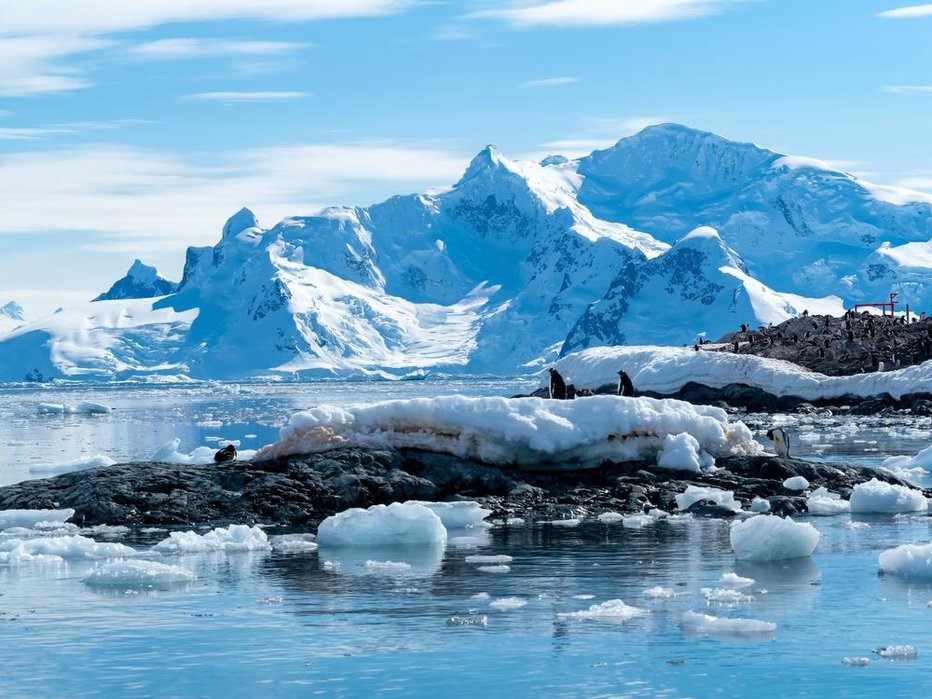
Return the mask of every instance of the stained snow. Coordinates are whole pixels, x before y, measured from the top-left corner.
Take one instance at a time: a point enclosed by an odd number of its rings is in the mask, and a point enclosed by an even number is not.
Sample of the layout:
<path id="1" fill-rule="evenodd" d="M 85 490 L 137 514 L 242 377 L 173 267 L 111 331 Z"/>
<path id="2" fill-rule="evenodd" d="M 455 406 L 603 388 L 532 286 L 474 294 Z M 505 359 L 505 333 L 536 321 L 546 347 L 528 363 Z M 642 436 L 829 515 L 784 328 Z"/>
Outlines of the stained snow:
<path id="1" fill-rule="evenodd" d="M 487 397 L 446 396 L 346 406 L 322 406 L 293 415 L 278 442 L 262 449 L 256 459 L 323 451 L 344 446 L 414 448 L 430 450 L 502 465 L 565 467 L 595 466 L 606 460 L 625 461 L 657 457 L 667 435 L 689 433 L 703 450 L 713 456 L 758 453 L 761 449 L 744 423 L 730 421 L 725 410 L 677 401 L 599 396 L 573 401 Z"/>
<path id="2" fill-rule="evenodd" d="M 755 515 L 741 522 L 732 523 L 730 534 L 730 541 L 737 559 L 762 562 L 798 558 L 810 556 L 819 542 L 821 535 L 811 524 L 794 522 L 791 518 L 783 518 L 771 515 Z"/>

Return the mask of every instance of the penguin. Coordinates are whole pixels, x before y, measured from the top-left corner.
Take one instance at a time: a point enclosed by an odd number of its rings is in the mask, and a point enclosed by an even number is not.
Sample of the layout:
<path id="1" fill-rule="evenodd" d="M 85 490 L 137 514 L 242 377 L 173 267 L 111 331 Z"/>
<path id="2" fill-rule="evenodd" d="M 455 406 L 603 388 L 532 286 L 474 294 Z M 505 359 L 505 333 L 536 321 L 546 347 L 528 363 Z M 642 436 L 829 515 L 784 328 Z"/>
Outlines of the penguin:
<path id="1" fill-rule="evenodd" d="M 550 374 L 550 399 L 565 400 L 567 397 L 566 384 L 560 373 L 555 369 L 551 367 L 548 370 Z"/>
<path id="2" fill-rule="evenodd" d="M 596 395 L 591 389 L 585 388 L 581 388 L 576 391 L 576 398 L 589 397 Z"/>
<path id="3" fill-rule="evenodd" d="M 773 442 L 777 456 L 789 458 L 790 442 L 789 435 L 783 428 L 777 427 L 767 431 L 766 435 Z"/>
<path id="4" fill-rule="evenodd" d="M 214 456 L 214 460 L 216 463 L 220 463 L 236 461 L 237 457 L 237 452 L 233 444 L 229 444 L 217 451 Z"/>
<path id="5" fill-rule="evenodd" d="M 618 387 L 618 396 L 633 396 L 634 392 L 633 384 L 628 374 L 621 369 L 618 373 L 619 378 Z"/>

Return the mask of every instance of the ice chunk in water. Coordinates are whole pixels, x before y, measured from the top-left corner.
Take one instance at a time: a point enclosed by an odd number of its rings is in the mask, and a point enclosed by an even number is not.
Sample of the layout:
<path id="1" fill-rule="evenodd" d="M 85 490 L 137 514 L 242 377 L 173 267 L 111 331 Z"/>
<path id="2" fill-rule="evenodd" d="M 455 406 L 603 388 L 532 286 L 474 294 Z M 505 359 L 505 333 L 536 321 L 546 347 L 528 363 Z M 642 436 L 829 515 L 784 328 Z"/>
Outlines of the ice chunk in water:
<path id="1" fill-rule="evenodd" d="M 850 498 L 850 508 L 852 513 L 884 513 L 889 514 L 924 511 L 927 509 L 927 502 L 921 491 L 916 490 L 900 485 L 884 483 L 875 478 L 866 483 L 857 484 L 854 488 Z"/>
<path id="2" fill-rule="evenodd" d="M 598 604 L 593 604 L 588 609 L 575 612 L 558 613 L 558 617 L 565 619 L 582 620 L 624 621 L 649 614 L 648 610 L 627 605 L 620 599 L 614 599 Z"/>
<path id="3" fill-rule="evenodd" d="M 823 487 L 819 487 L 811 493 L 807 499 L 807 506 L 809 514 L 817 516 L 829 516 L 850 511 L 850 505 L 847 501 L 843 500 L 839 494 L 829 491 Z"/>
<path id="4" fill-rule="evenodd" d="M 477 526 L 487 526 L 484 521 L 493 511 L 481 507 L 479 503 L 472 501 L 442 502 L 407 501 L 411 504 L 420 505 L 430 510 L 439 517 L 443 525 L 448 529 L 459 529 Z"/>
<path id="5" fill-rule="evenodd" d="M 389 505 L 376 505 L 367 509 L 353 508 L 327 518 L 319 525 L 317 537 L 319 545 L 328 547 L 347 546 L 410 545 L 433 545 L 442 546 L 446 543 L 447 532 L 440 518 L 430 509 L 415 503 L 393 503 Z"/>
<path id="6" fill-rule="evenodd" d="M 922 579 L 932 579 L 932 543 L 925 544 L 905 544 L 883 551 L 878 558 L 880 570 L 885 573 L 895 574 L 905 578 Z"/>
<path id="7" fill-rule="evenodd" d="M 102 543 L 89 538 L 78 535 L 71 536 L 56 536 L 25 539 L 12 538 L 0 541 L 0 551 L 9 553 L 11 559 L 27 554 L 31 556 L 43 555 L 48 556 L 58 556 L 62 558 L 93 559 L 119 558 L 138 555 L 138 551 L 128 546 L 118 543 Z"/>
<path id="8" fill-rule="evenodd" d="M 681 622 L 684 630 L 692 633 L 730 636 L 735 635 L 770 635 L 777 629 L 775 623 L 752 619 L 730 618 L 717 617 L 692 611 L 688 611 L 683 614 Z"/>
<path id="9" fill-rule="evenodd" d="M 271 544 L 274 550 L 289 553 L 296 553 L 313 551 L 318 548 L 314 535 L 308 534 L 292 534 L 288 535 L 273 536 L 269 538 Z"/>
<path id="10" fill-rule="evenodd" d="M 494 600 L 489 603 L 489 606 L 501 610 L 505 610 L 521 608 L 527 605 L 527 601 L 525 598 L 517 597 L 507 597 Z"/>
<path id="11" fill-rule="evenodd" d="M 769 501 L 760 497 L 755 496 L 752 501 L 750 507 L 751 512 L 761 514 L 769 512 L 771 508 Z"/>
<path id="12" fill-rule="evenodd" d="M 911 645 L 896 645 L 874 648 L 872 652 L 884 658 L 902 660 L 912 660 L 917 658 L 917 649 Z"/>
<path id="13" fill-rule="evenodd" d="M 806 557 L 810 556 L 820 540 L 820 534 L 811 524 L 794 522 L 791 518 L 783 518 L 771 515 L 757 515 L 731 525 L 730 541 L 737 559 L 761 562 Z"/>
<path id="14" fill-rule="evenodd" d="M 753 600 L 752 596 L 731 589 L 711 588 L 702 588 L 701 591 L 708 603 L 724 605 L 735 605 L 747 603 Z"/>
<path id="15" fill-rule="evenodd" d="M 467 563 L 480 564 L 505 564 L 513 562 L 513 556 L 503 554 L 501 555 L 474 555 L 466 556 L 465 560 Z"/>
<path id="16" fill-rule="evenodd" d="M 752 585 L 755 583 L 755 579 L 740 576 L 733 572 L 723 573 L 718 582 L 723 585 L 727 585 L 733 587 L 744 587 Z"/>
<path id="17" fill-rule="evenodd" d="M 447 619 L 447 625 L 453 627 L 469 627 L 486 628 L 488 625 L 488 615 L 480 615 L 456 615 L 452 616 Z"/>
<path id="18" fill-rule="evenodd" d="M 598 517 L 598 521 L 604 523 L 608 524 L 620 522 L 624 519 L 624 515 L 616 512 L 603 512 Z"/>
<path id="19" fill-rule="evenodd" d="M 622 522 L 624 528 L 633 529 L 640 529 L 654 523 L 656 519 L 646 514 L 641 514 L 639 515 L 631 515 L 623 517 Z"/>
<path id="20" fill-rule="evenodd" d="M 11 510 L 0 510 L 0 530 L 16 527 L 33 528 L 39 523 L 46 522 L 66 523 L 75 514 L 75 510 L 68 508 L 54 510 L 50 509 L 34 510 L 25 510 L 21 509 Z"/>
<path id="21" fill-rule="evenodd" d="M 237 525 L 231 525 L 227 527 L 216 528 L 201 536 L 194 531 L 180 532 L 172 532 L 169 537 L 159 542 L 152 549 L 160 553 L 179 554 L 218 551 L 232 552 L 237 551 L 264 550 L 270 548 L 269 539 L 263 530 L 257 526 Z"/>
<path id="22" fill-rule="evenodd" d="M 381 561 L 367 560 L 363 565 L 364 569 L 371 572 L 392 573 L 402 573 L 410 571 L 412 568 L 411 563 L 394 561 Z"/>
<path id="23" fill-rule="evenodd" d="M 847 656 L 842 658 L 842 664 L 853 667 L 864 667 L 870 665 L 870 658 L 861 656 Z"/>
<path id="24" fill-rule="evenodd" d="M 652 599 L 668 599 L 674 597 L 675 593 L 672 588 L 660 586 L 656 586 L 649 588 L 642 593 L 645 598 Z"/>
<path id="25" fill-rule="evenodd" d="M 479 566 L 476 570 L 480 572 L 496 574 L 505 574 L 510 573 L 511 569 L 509 565 L 485 565 L 483 566 Z"/>
<path id="26" fill-rule="evenodd" d="M 173 585 L 193 582 L 196 578 L 195 574 L 177 565 L 168 565 L 152 561 L 138 560 L 127 560 L 101 566 L 84 579 L 85 584 L 95 587 L 159 589 L 165 589 Z"/>

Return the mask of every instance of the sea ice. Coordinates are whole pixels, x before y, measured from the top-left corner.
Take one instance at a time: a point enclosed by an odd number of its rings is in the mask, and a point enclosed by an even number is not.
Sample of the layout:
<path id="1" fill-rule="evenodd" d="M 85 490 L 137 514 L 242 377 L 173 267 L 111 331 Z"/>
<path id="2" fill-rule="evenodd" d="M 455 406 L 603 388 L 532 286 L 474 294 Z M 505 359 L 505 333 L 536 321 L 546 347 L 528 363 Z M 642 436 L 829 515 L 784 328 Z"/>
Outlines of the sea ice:
<path id="1" fill-rule="evenodd" d="M 500 598 L 489 602 L 489 606 L 496 609 L 503 610 L 515 609 L 523 607 L 527 605 L 527 600 L 520 597 L 506 597 L 504 598 Z"/>
<path id="2" fill-rule="evenodd" d="M 648 610 L 627 605 L 620 599 L 614 599 L 598 604 L 593 604 L 587 610 L 559 613 L 558 617 L 563 619 L 582 620 L 615 621 L 624 621 L 649 614 Z"/>
<path id="3" fill-rule="evenodd" d="M 258 456 L 264 458 L 323 451 L 344 446 L 414 448 L 442 452 L 496 464 L 562 469 L 595 466 L 607 460 L 622 461 L 657 458 L 667 435 L 690 434 L 702 450 L 713 457 L 759 453 L 762 449 L 742 422 L 732 422 L 724 410 L 708 406 L 695 406 L 681 401 L 599 396 L 577 401 L 556 401 L 532 398 L 516 399 L 493 397 L 443 396 L 345 406 L 321 406 L 293 415 L 277 443 L 263 448 Z"/>
<path id="4" fill-rule="evenodd" d="M 40 464 L 30 466 L 29 472 L 35 474 L 61 474 L 95 468 L 107 467 L 117 463 L 113 459 L 105 455 L 99 454 L 89 457 L 86 456 L 71 460 L 56 463 Z"/>
<path id="5" fill-rule="evenodd" d="M 727 573 L 723 573 L 719 579 L 719 584 L 735 587 L 744 587 L 752 585 L 755 583 L 755 579 L 740 576 L 733 572 L 729 572 Z"/>
<path id="6" fill-rule="evenodd" d="M 701 591 L 707 602 L 722 605 L 736 605 L 746 603 L 753 600 L 753 596 L 742 593 L 732 589 L 710 588 L 702 588 Z"/>
<path id="7" fill-rule="evenodd" d="M 817 516 L 830 516 L 850 511 L 850 505 L 848 501 L 843 500 L 839 494 L 829 491 L 823 487 L 819 487 L 811 493 L 807 499 L 807 508 L 809 514 Z"/>
<path id="8" fill-rule="evenodd" d="M 257 526 L 239 525 L 231 525 L 227 527 L 216 528 L 202 535 L 192 531 L 182 532 L 172 532 L 169 537 L 159 542 L 153 547 L 153 551 L 165 554 L 180 554 L 219 551 L 233 552 L 238 551 L 265 550 L 270 548 L 269 539 L 263 530 Z"/>
<path id="9" fill-rule="evenodd" d="M 402 573 L 412 570 L 412 565 L 406 562 L 390 561 L 383 561 L 367 560 L 363 565 L 364 569 L 371 572 L 390 573 Z"/>
<path id="10" fill-rule="evenodd" d="M 467 563 L 478 564 L 507 564 L 513 562 L 513 556 L 502 554 L 500 555 L 474 555 L 466 556 L 465 560 Z"/>
<path id="11" fill-rule="evenodd" d="M 649 588 L 642 593 L 645 598 L 652 599 L 668 599 L 674 597 L 675 593 L 672 588 L 660 586 L 656 586 Z"/>
<path id="12" fill-rule="evenodd" d="M 90 415 L 107 414 L 113 411 L 111 407 L 102 404 L 90 402 L 82 402 L 77 405 L 54 403 L 40 403 L 37 407 L 37 414 L 44 415 Z"/>
<path id="13" fill-rule="evenodd" d="M 426 507 L 439 517 L 444 527 L 448 529 L 457 529 L 470 528 L 476 526 L 487 526 L 484 521 L 493 511 L 481 507 L 479 503 L 472 501 L 442 502 L 409 501 L 408 502 Z"/>
<path id="14" fill-rule="evenodd" d="M 575 518 L 567 518 L 569 519 L 552 520 L 541 522 L 547 524 L 554 526 L 565 527 L 570 528 L 579 526 L 582 520 Z"/>
<path id="15" fill-rule="evenodd" d="M 711 500 L 720 506 L 735 512 L 741 511 L 741 504 L 735 500 L 733 491 L 727 491 L 712 487 L 689 485 L 685 491 L 675 496 L 678 509 L 681 511 L 687 510 L 692 504 L 701 500 Z"/>
<path id="16" fill-rule="evenodd" d="M 686 611 L 682 617 L 682 626 L 685 631 L 693 633 L 730 636 L 735 635 L 765 635 L 772 634 L 776 629 L 775 623 L 752 619 L 730 618 L 717 617 L 692 611 Z"/>
<path id="17" fill-rule="evenodd" d="M 8 529 L 13 527 L 34 528 L 36 524 L 44 522 L 53 522 L 64 524 L 76 514 L 72 508 L 54 510 L 50 509 L 36 510 L 0 510 L 0 530 Z"/>
<path id="18" fill-rule="evenodd" d="M 104 565 L 94 571 L 84 579 L 84 583 L 94 587 L 123 588 L 165 589 L 173 585 L 193 582 L 196 578 L 195 574 L 177 565 L 168 565 L 152 561 L 138 560 L 127 560 Z"/>
<path id="19" fill-rule="evenodd" d="M 318 543 L 322 546 L 370 546 L 407 544 L 414 545 L 433 545 L 442 546 L 446 543 L 447 532 L 440 518 L 431 510 L 416 503 L 393 503 L 389 505 L 376 505 L 367 509 L 353 508 L 327 518 L 320 524 L 317 535 Z"/>
<path id="20" fill-rule="evenodd" d="M 821 535 L 811 524 L 794 522 L 791 518 L 783 518 L 771 515 L 755 515 L 741 522 L 732 523 L 730 534 L 730 541 L 737 559 L 762 562 L 798 558 L 810 556 L 817 545 Z"/>
<path id="21" fill-rule="evenodd" d="M 932 579 L 932 543 L 925 544 L 905 544 L 883 551 L 878 558 L 880 568 L 882 572 L 895 574 L 905 578 L 920 579 Z"/>
<path id="22" fill-rule="evenodd" d="M 917 649 L 911 645 L 896 645 L 874 648 L 872 652 L 884 658 L 899 660 L 912 660 L 917 658 Z"/>
<path id="23" fill-rule="evenodd" d="M 0 552 L 8 552 L 11 558 L 25 554 L 32 556 L 40 555 L 53 556 L 70 559 L 95 559 L 118 558 L 136 556 L 139 552 L 128 546 L 118 543 L 102 543 L 89 538 L 78 535 L 70 536 L 57 536 L 26 539 L 19 539 L 13 538 L 0 541 Z"/>
<path id="24" fill-rule="evenodd" d="M 485 565 L 479 566 L 476 570 L 480 572 L 496 574 L 505 574 L 510 573 L 511 569 L 509 565 Z"/>
<path id="25" fill-rule="evenodd" d="M 297 553 L 313 551 L 318 548 L 314 535 L 308 534 L 291 534 L 289 535 L 281 535 L 269 537 L 270 544 L 275 551 L 290 553 Z"/>
<path id="26" fill-rule="evenodd" d="M 927 507 L 927 502 L 921 491 L 915 490 L 904 486 L 886 483 L 874 478 L 868 482 L 857 484 L 854 488 L 850 498 L 850 509 L 852 513 L 883 513 L 890 514 L 925 511 Z"/>
<path id="27" fill-rule="evenodd" d="M 488 625 L 488 615 L 483 615 L 475 614 L 473 615 L 456 615 L 452 616 L 447 619 L 447 625 L 453 627 L 469 627 L 486 628 Z"/>
<path id="28" fill-rule="evenodd" d="M 810 485 L 808 480 L 801 476 L 795 476 L 785 480 L 783 483 L 783 487 L 790 490 L 799 491 L 806 490 Z"/>

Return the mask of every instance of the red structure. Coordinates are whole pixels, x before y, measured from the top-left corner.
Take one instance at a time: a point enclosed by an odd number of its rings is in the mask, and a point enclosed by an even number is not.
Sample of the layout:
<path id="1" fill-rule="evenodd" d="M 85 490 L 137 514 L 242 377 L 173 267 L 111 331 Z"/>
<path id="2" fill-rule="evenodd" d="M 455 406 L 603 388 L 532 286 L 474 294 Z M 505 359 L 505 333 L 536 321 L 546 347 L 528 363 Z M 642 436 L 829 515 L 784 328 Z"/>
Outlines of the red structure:
<path id="1" fill-rule="evenodd" d="M 895 308 L 897 301 L 898 292 L 891 292 L 890 294 L 889 301 L 881 303 L 867 303 L 857 304 L 853 307 L 854 312 L 859 312 L 861 309 L 871 307 L 880 307 L 883 315 L 886 316 L 888 308 L 892 317 L 895 313 Z"/>

